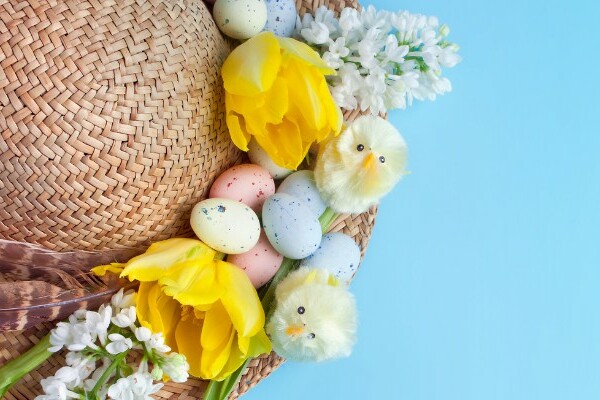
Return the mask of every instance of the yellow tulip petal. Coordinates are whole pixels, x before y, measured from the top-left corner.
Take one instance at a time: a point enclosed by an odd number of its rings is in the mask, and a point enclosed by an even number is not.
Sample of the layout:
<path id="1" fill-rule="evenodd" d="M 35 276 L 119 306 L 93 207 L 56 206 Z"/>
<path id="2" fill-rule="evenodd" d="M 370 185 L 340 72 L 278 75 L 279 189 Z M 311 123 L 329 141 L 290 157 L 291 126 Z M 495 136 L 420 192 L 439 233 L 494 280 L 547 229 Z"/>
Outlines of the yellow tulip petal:
<path id="1" fill-rule="evenodd" d="M 277 124 L 281 123 L 288 109 L 288 94 L 287 83 L 284 79 L 278 78 L 274 83 L 272 88 L 264 94 L 267 100 L 263 106 L 247 111 L 244 115 L 247 130 L 257 137 L 263 137 L 268 136 L 269 132 L 268 124 Z M 234 96 L 239 98 L 240 96 Z"/>
<path id="2" fill-rule="evenodd" d="M 162 332 L 166 343 L 176 351 L 174 333 L 177 325 L 181 316 L 181 305 L 170 297 L 163 293 L 159 285 L 153 282 L 142 282 L 140 284 L 136 298 L 137 317 L 141 324 L 156 333 Z"/>
<path id="3" fill-rule="evenodd" d="M 306 155 L 307 150 L 303 143 L 302 134 L 299 127 L 292 120 L 285 118 L 279 125 L 268 125 L 268 136 L 264 137 L 256 136 L 256 141 L 269 155 L 275 163 L 282 167 L 290 169 L 297 169 L 299 165 Z"/>
<path id="4" fill-rule="evenodd" d="M 212 259 L 216 252 L 197 239 L 174 238 L 152 244 L 145 253 L 133 258 L 127 263 L 125 268 L 121 274 L 121 278 L 126 276 L 131 280 L 137 280 L 142 282 L 149 281 L 156 281 L 169 272 L 170 269 L 178 263 L 186 260 L 197 259 L 201 260 L 208 259 Z"/>
<path id="5" fill-rule="evenodd" d="M 231 330 L 225 341 L 218 347 L 213 350 L 210 350 L 203 348 L 201 363 L 202 378 L 207 379 L 212 379 L 220 373 L 227 363 L 232 351 L 232 345 L 235 335 L 235 331 Z"/>
<path id="6" fill-rule="evenodd" d="M 295 39 L 283 37 L 277 37 L 280 47 L 285 51 L 284 55 L 289 58 L 302 61 L 305 65 L 313 67 L 319 70 L 320 73 L 324 75 L 336 75 L 336 71 L 328 66 L 321 58 L 318 53 L 306 44 Z"/>
<path id="7" fill-rule="evenodd" d="M 165 294 L 172 297 L 183 305 L 198 306 L 211 304 L 218 300 L 224 289 L 216 282 L 216 270 L 215 265 L 212 259 L 199 258 L 189 261 L 185 261 L 178 264 L 170 269 L 169 273 L 158 280 Z"/>
<path id="8" fill-rule="evenodd" d="M 230 354 L 227 362 L 222 369 L 219 374 L 212 378 L 217 381 L 223 380 L 229 376 L 239 368 L 241 367 L 244 362 L 247 358 L 245 353 L 241 352 L 238 346 L 232 346 Z"/>
<path id="9" fill-rule="evenodd" d="M 277 75 L 281 61 L 281 57 L 279 43 L 272 32 L 264 32 L 257 35 L 235 48 L 224 62 L 222 69 L 222 75 L 226 91 L 233 94 L 244 95 L 249 96 L 258 94 L 269 89 L 273 83 Z"/>
<path id="10" fill-rule="evenodd" d="M 311 132 L 303 132 L 303 134 L 314 135 L 314 130 L 319 130 L 327 125 L 327 116 L 325 108 L 321 99 L 322 93 L 318 90 L 325 81 L 324 77 L 313 69 L 308 70 L 304 68 L 298 63 L 294 62 L 289 64 L 287 68 L 289 78 L 288 81 L 290 92 L 295 94 L 294 103 L 291 109 L 301 114 L 311 129 Z"/>
<path id="11" fill-rule="evenodd" d="M 98 276 L 103 276 L 108 272 L 116 274 L 120 274 L 126 265 L 122 263 L 112 263 L 107 265 L 103 265 L 92 268 L 91 272 Z"/>
<path id="12" fill-rule="evenodd" d="M 226 288 L 221 298 L 223 305 L 227 311 L 236 330 L 241 336 L 251 336 L 255 334 L 264 326 L 265 318 L 264 312 L 256 291 L 246 274 L 239 268 L 232 264 L 222 261 L 217 261 L 217 273 L 218 279 L 221 285 Z"/>
<path id="13" fill-rule="evenodd" d="M 240 150 L 244 151 L 248 151 L 248 144 L 252 136 L 246 131 L 244 126 L 245 124 L 244 117 L 232 111 L 228 111 L 226 115 L 226 122 L 231 138 L 233 142 Z"/>
<path id="14" fill-rule="evenodd" d="M 202 327 L 202 320 L 192 318 L 190 314 L 180 320 L 176 328 L 175 336 L 177 345 L 178 352 L 185 355 L 190 367 L 189 374 L 196 377 L 201 377 L 202 373 L 201 368 L 201 362 L 203 350 L 200 341 L 200 334 Z"/>
<path id="15" fill-rule="evenodd" d="M 204 349 L 213 350 L 221 346 L 227 340 L 231 333 L 233 327 L 231 321 L 227 312 L 220 301 L 218 301 L 206 312 L 205 317 L 204 324 L 201 336 L 201 342 Z"/>

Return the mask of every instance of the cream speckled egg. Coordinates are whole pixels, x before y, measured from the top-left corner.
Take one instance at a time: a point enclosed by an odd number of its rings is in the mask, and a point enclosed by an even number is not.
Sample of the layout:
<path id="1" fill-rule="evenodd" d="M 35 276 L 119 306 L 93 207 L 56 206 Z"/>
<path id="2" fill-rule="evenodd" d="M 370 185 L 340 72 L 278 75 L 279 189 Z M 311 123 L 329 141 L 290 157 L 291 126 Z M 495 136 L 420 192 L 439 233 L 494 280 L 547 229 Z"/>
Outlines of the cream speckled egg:
<path id="1" fill-rule="evenodd" d="M 255 246 L 259 239 L 261 230 L 259 220 L 255 212 L 246 205 L 230 199 L 218 198 L 212 198 L 201 201 L 193 207 L 191 218 L 191 226 L 198 238 L 215 250 L 228 254 L 238 254 L 246 252 Z"/>
<path id="2" fill-rule="evenodd" d="M 243 269 L 256 289 L 261 287 L 271 279 L 279 269 L 283 260 L 283 256 L 275 250 L 263 232 L 260 237 L 258 243 L 249 251 L 241 254 L 237 254 L 228 256 L 227 261 Z"/>
<path id="3" fill-rule="evenodd" d="M 286 37 L 291 37 L 294 32 L 297 18 L 297 12 L 294 0 L 266 0 L 267 4 L 267 21 L 264 30 L 272 32 L 279 36 Z"/>
<path id="4" fill-rule="evenodd" d="M 279 179 L 284 178 L 291 174 L 294 171 L 281 167 L 274 163 L 267 153 L 260 147 L 256 141 L 252 140 L 248 145 L 249 150 L 248 153 L 249 158 L 252 163 L 259 165 L 268 170 L 271 176 L 275 179 Z"/>
<path id="5" fill-rule="evenodd" d="M 263 30 L 267 20 L 267 6 L 265 0 L 216 0 L 213 10 L 213 17 L 219 29 L 227 36 L 237 39 L 247 39 L 254 36 Z"/>
<path id="6" fill-rule="evenodd" d="M 269 196 L 275 193 L 275 184 L 268 171 L 260 166 L 253 164 L 241 164 L 232 167 L 221 174 L 215 181 L 211 187 L 209 198 L 227 198 L 238 201 L 247 205 L 251 208 L 258 214 L 260 213 L 264 202 Z"/>

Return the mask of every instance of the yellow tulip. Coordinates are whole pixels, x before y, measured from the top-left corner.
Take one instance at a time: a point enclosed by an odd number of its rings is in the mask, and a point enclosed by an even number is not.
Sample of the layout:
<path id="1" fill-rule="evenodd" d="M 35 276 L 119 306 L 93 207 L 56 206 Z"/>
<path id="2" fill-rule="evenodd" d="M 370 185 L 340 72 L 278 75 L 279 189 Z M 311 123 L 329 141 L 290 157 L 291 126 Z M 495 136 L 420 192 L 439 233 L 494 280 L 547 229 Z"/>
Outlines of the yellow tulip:
<path id="1" fill-rule="evenodd" d="M 340 110 L 335 104 L 327 86 L 325 75 L 334 75 L 335 71 L 327 66 L 317 53 L 307 45 L 294 39 L 279 37 L 270 32 L 263 32 L 234 49 L 223 65 L 222 72 L 226 94 L 226 120 L 232 140 L 240 149 L 247 151 L 252 136 L 277 165 L 291 169 L 296 169 L 306 155 L 312 143 L 320 142 L 340 132 L 343 117 Z"/>
<path id="2" fill-rule="evenodd" d="M 152 245 L 146 252 L 123 264 L 115 263 L 94 268 L 94 272 L 99 275 L 109 272 L 119 273 L 121 277 L 141 281 L 136 299 L 138 318 L 141 324 L 154 332 L 162 332 L 166 343 L 174 350 L 185 355 L 190 366 L 190 374 L 204 379 L 223 380 L 240 367 L 247 358 L 270 352 L 271 344 L 264 331 L 265 317 L 258 295 L 245 273 L 234 265 L 214 258 L 217 253 L 200 241 L 193 239 L 169 239 Z"/>

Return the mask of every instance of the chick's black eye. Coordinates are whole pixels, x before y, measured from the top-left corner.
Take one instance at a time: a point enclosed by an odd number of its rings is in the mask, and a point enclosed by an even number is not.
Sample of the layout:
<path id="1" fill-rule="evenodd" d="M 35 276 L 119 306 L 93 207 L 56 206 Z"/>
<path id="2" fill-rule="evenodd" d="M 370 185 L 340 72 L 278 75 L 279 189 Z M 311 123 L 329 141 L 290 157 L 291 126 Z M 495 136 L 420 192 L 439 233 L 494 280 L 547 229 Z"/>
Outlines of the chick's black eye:
<path id="1" fill-rule="evenodd" d="M 297 309 L 298 314 L 304 314 L 305 312 L 305 308 L 301 306 Z"/>
<path id="2" fill-rule="evenodd" d="M 306 336 L 310 339 L 313 339 L 317 336 L 313 333 L 310 333 Z"/>
<path id="3" fill-rule="evenodd" d="M 379 160 L 381 163 L 385 163 L 385 158 L 384 156 L 380 156 L 379 159 Z"/>
<path id="4" fill-rule="evenodd" d="M 363 151 L 365 147 L 364 146 L 363 144 L 358 144 L 357 147 L 357 151 L 361 152 L 362 151 Z"/>

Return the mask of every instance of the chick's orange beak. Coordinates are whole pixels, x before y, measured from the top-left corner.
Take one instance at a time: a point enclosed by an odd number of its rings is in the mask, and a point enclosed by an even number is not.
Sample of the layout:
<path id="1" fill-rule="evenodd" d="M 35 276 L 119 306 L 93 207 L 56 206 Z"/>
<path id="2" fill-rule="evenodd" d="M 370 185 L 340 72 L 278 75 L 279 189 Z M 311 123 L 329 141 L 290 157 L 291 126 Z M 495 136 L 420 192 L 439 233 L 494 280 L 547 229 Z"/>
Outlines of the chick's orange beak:
<path id="1" fill-rule="evenodd" d="M 287 327 L 285 331 L 286 335 L 291 336 L 297 336 L 303 333 L 304 332 L 304 328 L 299 326 L 291 325 Z"/>
<path id="2" fill-rule="evenodd" d="M 375 160 L 375 157 L 373 153 L 369 153 L 363 163 L 363 168 L 368 170 L 369 169 L 371 168 Z"/>

